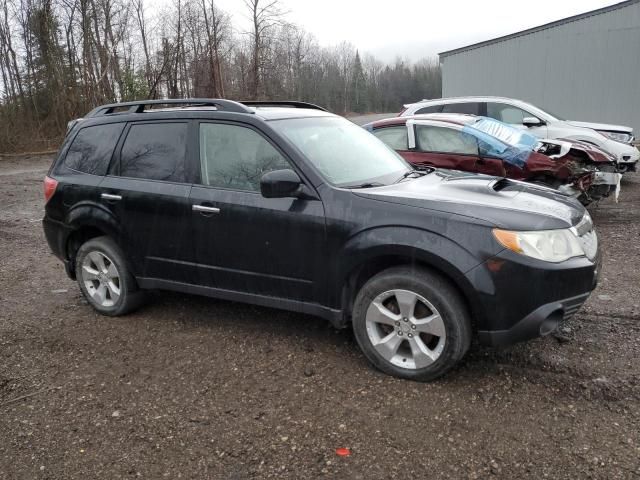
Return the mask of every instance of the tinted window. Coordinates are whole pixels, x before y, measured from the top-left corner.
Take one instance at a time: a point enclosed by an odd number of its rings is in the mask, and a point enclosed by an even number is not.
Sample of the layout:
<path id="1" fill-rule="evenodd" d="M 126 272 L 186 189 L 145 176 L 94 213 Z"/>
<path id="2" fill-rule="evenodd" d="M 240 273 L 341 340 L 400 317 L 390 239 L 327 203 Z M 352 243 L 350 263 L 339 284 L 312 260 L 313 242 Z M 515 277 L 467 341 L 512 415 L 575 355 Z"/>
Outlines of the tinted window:
<path id="1" fill-rule="evenodd" d="M 373 134 L 394 150 L 408 150 L 408 146 L 407 127 L 403 125 L 404 126 L 387 127 L 374 130 Z"/>
<path id="2" fill-rule="evenodd" d="M 533 115 L 517 107 L 505 104 L 495 103 L 487 103 L 487 116 L 506 123 L 513 124 L 522 124 L 525 117 L 532 117 Z"/>
<path id="3" fill-rule="evenodd" d="M 416 125 L 416 136 L 418 147 L 421 151 L 430 152 L 478 155 L 478 144 L 475 138 L 471 135 L 464 132 L 448 128 L 420 125 Z"/>
<path id="4" fill-rule="evenodd" d="M 424 107 L 416 111 L 414 114 L 421 114 L 436 113 L 440 113 L 442 110 L 442 105 L 433 105 L 435 106 Z"/>
<path id="5" fill-rule="evenodd" d="M 282 156 L 269 142 L 254 130 L 244 127 L 222 124 L 200 124 L 200 151 L 202 183 L 206 185 L 243 190 L 260 191 L 260 178 L 264 173 L 274 170 L 291 168 L 290 164 Z"/>
<path id="6" fill-rule="evenodd" d="M 471 103 L 457 103 L 447 104 L 443 105 L 442 113 L 456 113 L 467 114 L 480 115 L 480 103 L 473 102 Z"/>
<path id="7" fill-rule="evenodd" d="M 107 171 L 112 154 L 121 132 L 125 124 L 121 123 L 110 124 L 87 127 L 80 130 L 74 139 L 66 155 L 64 163 L 69 168 L 82 172 L 95 175 L 105 175 Z"/>
<path id="8" fill-rule="evenodd" d="M 185 182 L 185 173 L 184 169 L 186 148 L 187 123 L 157 123 L 155 124 L 136 124 L 131 127 L 122 148 L 120 162 L 120 175 L 126 177 L 181 182 Z"/>

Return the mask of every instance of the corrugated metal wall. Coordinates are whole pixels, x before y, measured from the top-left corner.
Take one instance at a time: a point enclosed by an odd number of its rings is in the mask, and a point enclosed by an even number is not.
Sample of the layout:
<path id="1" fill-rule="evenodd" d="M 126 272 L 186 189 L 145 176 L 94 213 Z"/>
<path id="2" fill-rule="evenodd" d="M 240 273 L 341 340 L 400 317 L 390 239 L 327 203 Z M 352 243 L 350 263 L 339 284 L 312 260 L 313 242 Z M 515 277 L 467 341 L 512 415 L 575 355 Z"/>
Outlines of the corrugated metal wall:
<path id="1" fill-rule="evenodd" d="M 621 8 L 543 30 L 470 50 L 441 57 L 443 77 L 443 96 L 492 95 L 521 98 L 566 119 L 623 124 L 634 127 L 635 135 L 640 138 L 640 2 Z"/>

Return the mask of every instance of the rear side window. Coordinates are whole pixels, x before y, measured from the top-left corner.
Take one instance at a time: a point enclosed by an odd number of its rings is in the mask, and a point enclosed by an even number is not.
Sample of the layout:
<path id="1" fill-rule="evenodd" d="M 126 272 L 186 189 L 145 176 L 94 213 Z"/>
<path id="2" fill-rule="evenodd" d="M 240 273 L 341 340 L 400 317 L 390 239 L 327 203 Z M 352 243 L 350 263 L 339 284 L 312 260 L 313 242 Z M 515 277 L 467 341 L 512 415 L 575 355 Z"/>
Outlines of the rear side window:
<path id="1" fill-rule="evenodd" d="M 125 140 L 121 151 L 119 176 L 176 182 L 185 182 L 185 166 L 186 146 L 188 123 L 156 123 L 154 124 L 135 124 L 131 126 Z"/>
<path id="2" fill-rule="evenodd" d="M 124 127 L 124 123 L 113 123 L 82 128 L 75 137 L 67 152 L 64 162 L 65 166 L 71 169 L 81 172 L 89 174 L 102 176 L 106 174 L 115 146 Z"/>
<path id="3" fill-rule="evenodd" d="M 441 105 L 434 105 L 432 106 L 424 107 L 420 109 L 419 109 L 413 114 L 423 114 L 436 113 L 440 113 L 442 110 L 443 106 Z"/>
<path id="4" fill-rule="evenodd" d="M 419 150 L 426 152 L 462 154 L 469 155 L 478 155 L 478 143 L 475 137 L 467 133 L 449 128 L 436 127 L 432 126 L 416 125 L 416 137 Z"/>
<path id="5" fill-rule="evenodd" d="M 404 126 L 387 127 L 374 130 L 373 134 L 394 150 L 408 150 L 408 144 L 407 127 L 403 125 Z"/>
<path id="6" fill-rule="evenodd" d="M 252 129 L 239 126 L 223 124 L 207 124 L 200 124 L 200 151 L 202 183 L 210 186 L 227 188 L 239 190 L 260 191 L 260 179 L 264 173 L 275 170 L 292 168 L 286 159 L 263 137 Z"/>
<path id="7" fill-rule="evenodd" d="M 455 103 L 447 104 L 443 105 L 442 113 L 454 113 L 467 114 L 480 115 L 480 103 L 474 102 L 468 103 Z"/>

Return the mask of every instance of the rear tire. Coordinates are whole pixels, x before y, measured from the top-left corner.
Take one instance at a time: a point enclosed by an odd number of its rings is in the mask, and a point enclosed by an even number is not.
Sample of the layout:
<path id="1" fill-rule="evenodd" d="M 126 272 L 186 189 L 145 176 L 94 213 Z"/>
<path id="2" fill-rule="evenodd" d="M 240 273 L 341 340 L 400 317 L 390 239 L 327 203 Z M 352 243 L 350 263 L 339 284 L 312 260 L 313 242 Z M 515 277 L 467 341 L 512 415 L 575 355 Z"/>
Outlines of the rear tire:
<path id="1" fill-rule="evenodd" d="M 101 314 L 111 316 L 123 315 L 132 311 L 140 306 L 143 302 L 143 293 L 139 290 L 135 279 L 129 271 L 122 250 L 112 239 L 106 236 L 102 236 L 87 241 L 77 251 L 75 264 L 77 281 L 84 296 L 92 307 Z"/>
<path id="2" fill-rule="evenodd" d="M 443 375 L 457 364 L 468 351 L 471 341 L 471 328 L 469 314 L 461 295 L 449 281 L 437 273 L 422 268 L 394 267 L 379 273 L 368 281 L 357 294 L 353 310 L 353 326 L 354 334 L 361 349 L 373 366 L 386 373 L 397 377 L 419 381 L 431 381 Z"/>

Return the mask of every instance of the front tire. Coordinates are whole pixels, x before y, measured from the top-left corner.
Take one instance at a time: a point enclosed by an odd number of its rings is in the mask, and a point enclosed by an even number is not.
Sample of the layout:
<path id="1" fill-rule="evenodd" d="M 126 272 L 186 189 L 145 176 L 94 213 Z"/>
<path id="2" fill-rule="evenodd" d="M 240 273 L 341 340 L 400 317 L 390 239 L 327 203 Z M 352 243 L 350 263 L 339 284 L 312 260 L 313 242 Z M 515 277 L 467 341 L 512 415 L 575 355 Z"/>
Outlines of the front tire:
<path id="1" fill-rule="evenodd" d="M 353 330 L 358 344 L 369 361 L 378 369 L 393 376 L 419 381 L 431 381 L 443 375 L 457 364 L 468 350 L 471 342 L 471 327 L 468 311 L 461 296 L 449 281 L 436 273 L 422 268 L 394 267 L 377 274 L 364 285 L 356 297 L 353 312 Z"/>
<path id="2" fill-rule="evenodd" d="M 139 291 L 135 280 L 128 269 L 121 249 L 111 238 L 104 236 L 91 239 L 82 245 L 79 249 L 76 256 L 76 277 L 82 293 L 92 307 L 100 313 L 109 316 L 116 316 L 123 315 L 132 311 L 140 306 L 143 300 L 141 291 Z"/>

